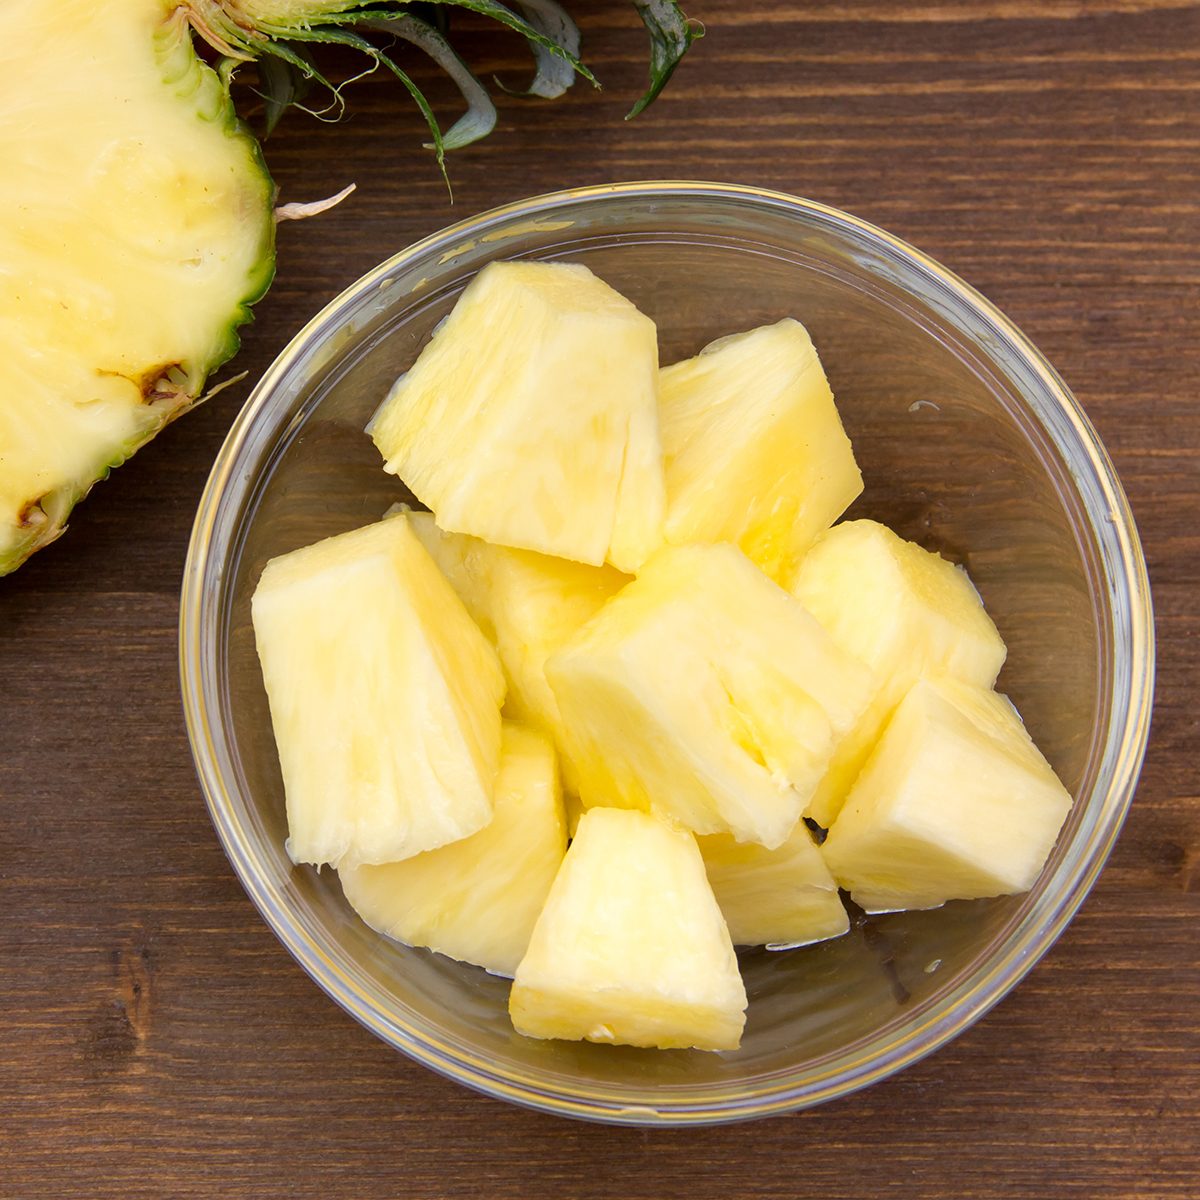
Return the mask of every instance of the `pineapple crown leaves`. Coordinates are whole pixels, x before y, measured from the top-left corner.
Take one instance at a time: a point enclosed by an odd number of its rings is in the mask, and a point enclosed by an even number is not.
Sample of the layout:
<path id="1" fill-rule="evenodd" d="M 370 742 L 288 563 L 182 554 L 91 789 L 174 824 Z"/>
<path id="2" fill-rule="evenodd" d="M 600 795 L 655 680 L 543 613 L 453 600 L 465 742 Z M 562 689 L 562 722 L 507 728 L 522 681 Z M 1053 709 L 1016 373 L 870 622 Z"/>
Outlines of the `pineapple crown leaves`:
<path id="1" fill-rule="evenodd" d="M 552 99 L 564 93 L 578 74 L 598 88 L 599 83 L 580 59 L 580 30 L 557 0 L 517 0 L 516 11 L 495 0 L 425 0 L 421 4 L 402 0 L 186 0 L 186 16 L 195 31 L 224 58 L 220 74 L 227 83 L 237 62 L 257 61 L 268 135 L 289 105 L 324 119 L 335 120 L 343 113 L 342 89 L 349 83 L 382 67 L 395 76 L 418 106 L 431 132 L 429 144 L 445 177 L 444 153 L 484 138 L 496 125 L 496 110 L 485 87 L 455 51 L 448 38 L 449 16 L 455 7 L 474 11 L 524 36 L 535 58 L 535 75 L 527 88 L 514 94 Z M 703 34 L 702 28 L 683 14 L 675 0 L 633 0 L 651 39 L 650 86 L 626 118 L 642 112 L 659 94 L 692 41 Z M 413 44 L 430 56 L 454 80 L 468 109 L 444 134 L 426 97 L 387 51 L 368 36 L 374 33 Z M 322 74 L 307 46 L 320 43 L 344 45 L 363 54 L 369 63 L 361 73 L 335 85 Z M 325 107 L 313 110 L 303 103 L 315 83 L 332 97 Z"/>

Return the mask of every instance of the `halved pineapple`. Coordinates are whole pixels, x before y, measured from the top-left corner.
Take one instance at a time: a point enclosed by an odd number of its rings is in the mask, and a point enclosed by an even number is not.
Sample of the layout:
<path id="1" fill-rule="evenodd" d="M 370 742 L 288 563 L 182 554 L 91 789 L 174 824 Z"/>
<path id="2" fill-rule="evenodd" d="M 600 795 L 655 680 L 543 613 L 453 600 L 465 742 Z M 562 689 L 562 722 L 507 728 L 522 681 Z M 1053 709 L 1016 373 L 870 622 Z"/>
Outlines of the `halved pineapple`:
<path id="1" fill-rule="evenodd" d="M 776 582 L 788 585 L 801 558 L 818 535 L 832 524 L 862 491 L 862 479 L 813 342 L 802 324 L 787 318 L 775 324 L 714 341 L 693 358 L 662 369 L 659 376 L 659 409 L 667 493 L 666 538 L 670 543 L 734 542 Z"/>
<path id="2" fill-rule="evenodd" d="M 273 277 L 273 187 L 254 140 L 238 121 L 222 81 L 193 51 L 189 26 L 168 1 L 6 0 L 0 6 L 0 416 L 0 576 L 64 532 L 67 514 L 90 488 L 201 396 L 207 375 L 236 350 L 236 329 Z"/>
<path id="3" fill-rule="evenodd" d="M 657 347 L 654 323 L 580 263 L 494 262 L 478 273 L 410 371 L 400 378 L 368 427 L 389 471 L 400 476 L 446 530 L 595 565 L 609 561 L 622 570 L 635 570 L 661 540 L 664 494 L 656 399 Z"/>
<path id="4" fill-rule="evenodd" d="M 566 851 L 566 828 L 553 746 L 543 734 L 505 721 L 492 820 L 483 829 L 469 837 L 396 863 L 342 868 L 339 873 L 346 898 L 369 926 L 406 944 L 424 947 L 511 977 L 529 945 L 529 939 Z"/>
<path id="5" fill-rule="evenodd" d="M 786 841 L 773 851 L 753 843 L 739 843 L 729 835 L 710 835 L 697 839 L 709 880 L 735 945 L 767 945 L 774 949 L 794 948 L 845 934 L 850 925 L 835 882 L 804 821 L 799 821 Z"/>
<path id="6" fill-rule="evenodd" d="M 834 877 L 867 912 L 930 908 L 952 899 L 968 899 L 1028 891 L 1038 876 L 1072 804 L 1071 797 L 1030 738 L 1014 708 L 1004 697 L 980 687 L 946 679 L 919 681 L 899 705 L 821 848 Z"/>
<path id="7" fill-rule="evenodd" d="M 874 674 L 876 694 L 836 751 L 829 769 L 805 812 L 826 828 L 834 821 L 849 790 L 901 698 L 921 675 L 945 675 L 990 689 L 1005 659 L 1006 647 L 964 570 L 904 539 L 876 521 L 860 520 L 839 524 L 822 536 L 803 560 L 793 585 L 793 593 L 825 628 L 840 648 L 864 661 Z"/>
<path id="8" fill-rule="evenodd" d="M 264 569 L 252 602 L 253 622 L 282 770 L 293 861 L 336 866 L 393 862 L 475 833 L 491 820 L 494 782 L 499 759 L 503 677 L 496 655 L 402 516 L 341 535 L 272 560 Z"/>
<path id="9" fill-rule="evenodd" d="M 736 547 L 727 544 L 661 548 L 636 577 L 546 663 L 546 673 L 557 698 L 585 806 L 610 805 L 659 810 L 698 833 L 732 832 L 736 838 L 776 848 L 786 840 L 828 763 L 834 742 L 850 728 L 870 693 L 869 671 L 836 646 L 813 617 L 757 569 Z"/>
<path id="10" fill-rule="evenodd" d="M 464 602 L 468 612 L 496 647 L 509 684 L 506 709 L 514 719 L 533 725 L 551 736 L 562 753 L 565 744 L 558 704 L 545 675 L 545 660 L 630 579 L 609 566 L 597 567 L 527 551 L 498 546 L 467 535 L 446 533 L 438 528 L 431 513 L 412 512 L 408 517 L 412 528 Z M 570 792 L 578 791 L 578 779 L 568 758 L 561 759 L 564 780 Z"/>
<path id="11" fill-rule="evenodd" d="M 747 1000 L 729 935 L 708 883 L 694 837 L 641 812 L 600 808 L 585 812 L 517 972 L 510 996 L 510 1013 L 516 1030 L 530 1036 L 667 1048 L 734 1049 L 739 1045 Z"/>

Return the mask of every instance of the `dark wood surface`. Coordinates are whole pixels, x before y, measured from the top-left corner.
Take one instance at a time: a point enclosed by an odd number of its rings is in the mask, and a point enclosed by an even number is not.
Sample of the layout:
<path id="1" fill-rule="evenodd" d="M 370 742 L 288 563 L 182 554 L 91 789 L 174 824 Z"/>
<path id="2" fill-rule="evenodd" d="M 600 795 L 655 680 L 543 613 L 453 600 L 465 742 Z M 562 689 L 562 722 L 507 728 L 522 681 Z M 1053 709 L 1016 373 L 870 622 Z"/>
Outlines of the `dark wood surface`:
<path id="1" fill-rule="evenodd" d="M 238 365 L 255 378 L 307 316 L 381 257 L 446 223 L 498 203 L 567 185 L 649 177 L 711 178 L 777 187 L 849 209 L 916 243 L 978 286 L 1024 328 L 1075 388 L 1112 451 L 1140 522 L 1158 607 L 1159 684 L 1152 744 L 1134 809 L 1106 873 L 1065 936 L 1018 990 L 958 1041 L 894 1079 L 817 1111 L 746 1126 L 671 1133 L 590 1127 L 516 1109 L 460 1089 L 388 1050 L 327 1000 L 276 943 L 243 894 L 208 825 L 182 726 L 176 674 L 177 589 L 192 515 L 210 463 L 250 380 L 181 422 L 92 494 L 65 539 L 0 587 L 0 1198 L 39 1197 L 676 1197 L 1200 1197 L 1200 686 L 1200 8 L 1171 0 L 692 0 L 709 31 L 657 106 L 633 125 L 619 119 L 643 82 L 643 41 L 631 8 L 617 0 L 575 0 L 603 94 L 578 89 L 559 104 L 503 102 L 497 134 L 453 158 L 454 208 L 421 151 L 419 121 L 393 85 L 370 79 L 350 93 L 351 119 L 336 127 L 291 114 L 266 149 L 284 200 L 312 199 L 357 180 L 353 200 L 317 221 L 281 227 L 279 278 L 247 332 Z M 466 45 L 482 73 L 519 78 L 520 44 L 480 31 Z"/>

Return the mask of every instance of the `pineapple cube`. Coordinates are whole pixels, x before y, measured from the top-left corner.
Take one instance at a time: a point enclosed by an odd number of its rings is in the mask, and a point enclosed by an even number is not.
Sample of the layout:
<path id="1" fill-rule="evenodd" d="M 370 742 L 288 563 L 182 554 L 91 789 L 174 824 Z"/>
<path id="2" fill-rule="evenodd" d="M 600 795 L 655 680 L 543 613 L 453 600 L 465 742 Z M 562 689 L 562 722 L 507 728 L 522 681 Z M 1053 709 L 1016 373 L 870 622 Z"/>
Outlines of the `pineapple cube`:
<path id="1" fill-rule="evenodd" d="M 435 514 L 442 529 L 596 565 L 609 561 L 622 570 L 634 570 L 661 541 L 664 493 L 656 398 L 657 350 L 655 325 L 624 298 L 580 264 L 496 261 L 479 272 L 410 371 L 400 377 L 368 428 L 386 463 Z"/>
<path id="2" fill-rule="evenodd" d="M 1006 647 L 965 572 L 935 554 L 901 538 L 885 526 L 867 519 L 839 524 L 823 536 L 804 559 L 794 581 L 792 592 L 826 629 L 839 647 L 863 660 L 875 675 L 875 695 L 853 728 L 836 748 L 832 762 L 805 813 L 826 828 L 834 821 L 849 790 L 899 701 L 922 675 L 945 675 L 990 689 L 1005 659 Z"/>
<path id="3" fill-rule="evenodd" d="M 766 945 L 772 949 L 789 949 L 840 936 L 848 931 L 849 921 L 836 884 L 804 821 L 799 821 L 783 845 L 772 851 L 753 843 L 739 843 L 728 835 L 710 835 L 697 839 L 711 885 L 735 945 Z"/>
<path id="4" fill-rule="evenodd" d="M 496 647 L 508 681 L 507 710 L 514 719 L 537 727 L 552 737 L 562 753 L 564 740 L 558 704 L 545 675 L 545 660 L 630 579 L 609 566 L 597 567 L 537 553 L 493 545 L 467 535 L 445 533 L 436 526 L 432 513 L 410 513 L 411 527 L 462 599 L 472 617 Z M 563 780 L 570 791 L 578 791 L 578 779 L 568 758 L 562 757 Z"/>
<path id="5" fill-rule="evenodd" d="M 1012 704 L 994 692 L 955 680 L 919 681 L 899 705 L 821 848 L 833 875 L 861 907 L 871 912 L 938 907 L 948 900 L 978 898 L 1026 891 L 1033 885 L 1052 848 L 1073 801 L 1030 738 Z"/>
<path id="6" fill-rule="evenodd" d="M 869 671 L 835 645 L 815 619 L 730 544 L 662 548 L 632 581 L 546 662 L 546 673 L 558 700 L 570 756 L 578 770 L 583 805 L 657 809 L 697 833 L 731 832 L 738 839 L 777 848 L 787 839 L 828 763 L 833 744 L 850 728 L 870 693 Z"/>
<path id="7" fill-rule="evenodd" d="M 369 926 L 408 945 L 421 946 L 510 977 L 526 951 L 531 934 L 566 851 L 566 830 L 553 747 L 541 733 L 505 722 L 492 821 L 472 836 L 396 863 L 343 868 L 339 873 L 347 900 Z"/>
<path id="8" fill-rule="evenodd" d="M 289 833 L 288 850 L 294 861 L 337 866 L 397 861 L 477 832 L 492 818 L 494 779 L 499 761 L 504 680 L 497 657 L 404 518 L 392 518 L 271 560 L 263 571 L 252 601 L 252 617 L 284 782 Z"/>
<path id="9" fill-rule="evenodd" d="M 775 581 L 788 585 L 804 552 L 862 491 L 863 481 L 812 340 L 802 324 L 787 318 L 775 324 L 716 340 L 693 358 L 662 369 L 659 376 L 659 411 L 667 492 L 666 539 L 673 544 L 733 541 Z"/>
<path id="10" fill-rule="evenodd" d="M 747 1000 L 728 932 L 705 875 L 703 863 L 692 836 L 641 812 L 598 808 L 585 813 L 517 971 L 510 997 L 510 1015 L 517 1031 L 530 1036 L 667 1048 L 734 1049 L 739 1045 Z"/>

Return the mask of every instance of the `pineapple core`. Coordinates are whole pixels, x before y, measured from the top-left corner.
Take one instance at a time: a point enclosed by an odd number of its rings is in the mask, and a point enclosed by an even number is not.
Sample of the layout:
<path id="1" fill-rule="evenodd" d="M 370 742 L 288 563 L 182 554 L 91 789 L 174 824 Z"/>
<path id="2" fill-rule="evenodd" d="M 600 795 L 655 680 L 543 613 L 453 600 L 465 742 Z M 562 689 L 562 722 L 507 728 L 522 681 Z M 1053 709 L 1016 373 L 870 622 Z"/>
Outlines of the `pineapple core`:
<path id="1" fill-rule="evenodd" d="M 694 837 L 641 812 L 597 807 L 584 814 L 516 974 L 510 997 L 510 1016 L 517 1031 L 530 1036 L 667 1048 L 734 1049 L 739 1045 L 747 1000 L 729 934 L 706 877 Z"/>
<path id="2" fill-rule="evenodd" d="M 252 616 L 284 782 L 289 830 L 288 850 L 294 861 L 335 866 L 393 862 L 475 833 L 492 818 L 494 780 L 499 760 L 504 679 L 496 655 L 402 516 L 349 532 L 272 560 L 265 568 L 253 598 Z"/>
<path id="3" fill-rule="evenodd" d="M 358 914 L 373 928 L 408 945 L 425 947 L 510 977 L 527 950 L 531 933 L 566 851 L 566 828 L 553 748 L 542 734 L 509 722 L 504 723 L 500 767 L 495 786 L 494 816 L 488 825 L 472 836 L 396 863 L 345 868 L 339 872 L 345 895 Z"/>
<path id="4" fill-rule="evenodd" d="M 659 409 L 667 494 L 666 538 L 670 543 L 734 542 L 773 579 L 787 586 L 807 548 L 862 493 L 862 478 L 813 343 L 803 325 L 789 319 L 713 342 L 695 357 L 659 371 Z"/>
<path id="5" fill-rule="evenodd" d="M 804 821 L 799 821 L 784 844 L 772 851 L 754 843 L 739 843 L 727 834 L 697 838 L 711 885 L 735 945 L 767 945 L 775 949 L 792 948 L 843 935 L 850 925 L 836 884 Z"/>
<path id="6" fill-rule="evenodd" d="M 435 515 L 441 528 L 594 565 L 609 561 L 623 571 L 635 570 L 662 539 L 664 492 L 656 397 L 657 349 L 655 324 L 582 265 L 496 261 L 477 275 L 410 371 L 400 378 L 371 423 L 370 432 L 387 465 Z"/>
<path id="7" fill-rule="evenodd" d="M 1071 797 L 1028 735 L 1018 714 L 1005 698 L 987 689 L 945 679 L 919 682 L 902 701 L 858 779 L 821 849 L 835 878 L 867 912 L 931 908 L 953 899 L 971 899 L 1025 891 L 1033 886 L 1071 806 Z"/>
<path id="8" fill-rule="evenodd" d="M 494 545 L 467 535 L 445 533 L 436 526 L 432 513 L 410 513 L 410 525 L 465 604 L 468 612 L 496 647 L 508 681 L 507 712 L 518 721 L 530 724 L 549 735 L 563 754 L 564 738 L 558 704 L 545 675 L 545 660 L 630 579 L 611 567 L 595 567 L 564 559 Z M 578 792 L 578 778 L 568 758 L 561 759 L 564 782 L 570 792 Z"/>
<path id="9" fill-rule="evenodd" d="M 825 828 L 835 820 L 849 790 L 899 701 L 922 675 L 945 675 L 990 689 L 1005 659 L 1006 647 L 965 572 L 934 553 L 925 550 L 874 521 L 860 520 L 838 525 L 825 534 L 803 560 L 792 589 L 797 599 L 818 619 L 838 646 L 865 662 L 875 676 L 873 700 L 835 751 L 830 767 L 805 812 Z"/>
<path id="10" fill-rule="evenodd" d="M 777 848 L 787 839 L 828 764 L 834 743 L 850 729 L 870 695 L 870 673 L 838 647 L 813 617 L 730 544 L 662 548 L 630 583 L 546 662 L 546 673 L 559 703 L 569 753 L 578 772 L 583 805 L 657 809 L 697 833 L 731 833 L 738 839 Z"/>

